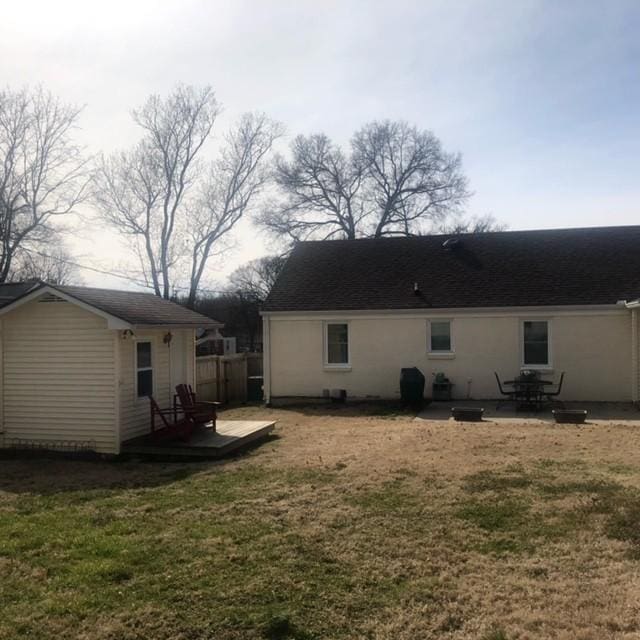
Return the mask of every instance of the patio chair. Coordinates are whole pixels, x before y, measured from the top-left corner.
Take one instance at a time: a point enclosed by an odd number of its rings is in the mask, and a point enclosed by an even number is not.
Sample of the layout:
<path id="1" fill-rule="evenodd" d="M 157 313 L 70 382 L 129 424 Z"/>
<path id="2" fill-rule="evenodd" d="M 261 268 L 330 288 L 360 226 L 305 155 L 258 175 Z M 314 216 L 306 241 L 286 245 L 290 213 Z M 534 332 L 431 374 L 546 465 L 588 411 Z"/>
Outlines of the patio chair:
<path id="1" fill-rule="evenodd" d="M 210 401 L 201 401 L 197 400 L 196 395 L 191 386 L 186 384 L 181 384 L 176 386 L 176 396 L 174 396 L 174 406 L 179 406 L 182 411 L 197 425 L 204 425 L 208 423 L 212 424 L 213 431 L 216 431 L 217 409 L 221 403 Z"/>
<path id="2" fill-rule="evenodd" d="M 192 419 L 185 414 L 182 418 L 178 418 L 178 412 L 175 407 L 170 409 L 161 409 L 152 396 L 148 396 L 150 401 L 151 435 L 154 440 L 180 440 L 184 442 L 188 441 L 194 429 L 195 425 Z M 160 426 L 156 427 L 156 419 L 160 419 Z"/>
<path id="3" fill-rule="evenodd" d="M 496 405 L 496 410 L 498 410 L 503 402 L 510 401 L 515 401 L 517 392 L 515 389 L 511 391 L 512 390 L 504 390 L 503 388 L 497 372 L 494 372 L 495 377 L 497 382 L 500 394 L 505 397 Z"/>
<path id="4" fill-rule="evenodd" d="M 560 394 L 562 390 L 563 383 L 565 372 L 562 372 L 560 378 L 558 386 L 556 390 L 552 391 L 544 392 L 543 394 L 549 402 L 554 402 L 554 398 L 557 398 Z M 559 400 L 555 400 L 563 410 L 564 408 L 564 403 Z"/>

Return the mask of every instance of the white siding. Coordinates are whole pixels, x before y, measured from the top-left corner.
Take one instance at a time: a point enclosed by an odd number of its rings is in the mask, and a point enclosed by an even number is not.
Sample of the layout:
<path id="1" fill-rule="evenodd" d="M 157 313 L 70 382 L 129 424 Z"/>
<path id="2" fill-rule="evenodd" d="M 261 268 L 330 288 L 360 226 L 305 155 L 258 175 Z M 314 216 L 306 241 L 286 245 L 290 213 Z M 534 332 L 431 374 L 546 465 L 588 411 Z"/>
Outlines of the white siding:
<path id="1" fill-rule="evenodd" d="M 35 300 L 7 314 L 2 323 L 3 371 L 3 424 L 5 445 L 10 445 L 13 439 L 58 442 L 90 443 L 99 452 L 114 453 L 118 451 L 116 432 L 115 360 L 113 331 L 109 330 L 104 319 L 64 301 L 47 302 Z"/>
<path id="2" fill-rule="evenodd" d="M 152 340 L 152 349 L 154 398 L 163 409 L 172 406 L 174 391 L 171 387 L 170 364 L 170 348 L 162 341 L 168 330 L 154 330 L 145 332 L 137 332 L 134 338 L 120 339 L 119 346 L 120 373 L 119 380 L 120 420 L 121 439 L 126 440 L 148 433 L 150 429 L 150 403 L 146 397 L 138 398 L 136 394 L 135 347 L 136 340 Z M 178 358 L 186 359 L 187 380 L 182 380 L 193 385 L 195 349 L 194 330 L 181 330 L 185 337 L 180 343 L 184 345 L 182 353 L 174 354 Z M 178 330 L 172 330 L 174 336 L 178 334 Z"/>
<path id="3" fill-rule="evenodd" d="M 521 322 L 530 315 L 506 310 L 504 314 L 452 314 L 444 316 L 452 321 L 452 337 L 455 353 L 447 356 L 428 354 L 428 319 L 438 316 L 378 315 L 337 315 L 332 319 L 349 323 L 350 367 L 342 370 L 324 366 L 323 339 L 324 317 L 311 314 L 296 316 L 270 316 L 268 338 L 271 362 L 265 367 L 270 379 L 271 398 L 297 396 L 304 397 L 321 396 L 324 389 L 345 388 L 349 397 L 399 398 L 400 367 L 418 366 L 431 386 L 433 373 L 443 372 L 454 382 L 454 398 L 496 398 L 498 394 L 494 371 L 507 380 L 517 374 L 521 366 Z M 630 401 L 632 393 L 632 339 L 629 312 L 623 309 L 606 313 L 563 313 L 550 308 L 543 317 L 551 322 L 551 365 L 544 374 L 558 380 L 561 372 L 566 372 L 562 395 L 563 400 Z"/>

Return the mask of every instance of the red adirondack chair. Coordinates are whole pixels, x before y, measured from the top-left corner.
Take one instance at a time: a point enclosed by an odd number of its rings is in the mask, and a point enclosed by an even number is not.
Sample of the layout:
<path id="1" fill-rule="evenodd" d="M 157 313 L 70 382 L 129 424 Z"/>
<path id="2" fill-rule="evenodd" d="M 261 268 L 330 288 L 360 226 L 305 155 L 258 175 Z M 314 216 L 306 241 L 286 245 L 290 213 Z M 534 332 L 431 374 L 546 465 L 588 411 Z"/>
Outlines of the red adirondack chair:
<path id="1" fill-rule="evenodd" d="M 175 407 L 170 409 L 161 409 L 153 397 L 149 396 L 151 416 L 151 433 L 153 438 L 157 440 L 175 440 L 188 441 L 195 427 L 193 419 L 185 413 L 182 418 L 178 418 L 179 411 L 177 411 Z"/>
<path id="2" fill-rule="evenodd" d="M 176 386 L 176 395 L 174 398 L 174 406 L 177 407 L 197 425 L 201 425 L 211 423 L 214 431 L 216 430 L 217 410 L 221 403 L 209 401 L 201 401 L 197 400 L 196 395 L 191 386 L 186 384 L 181 384 Z"/>

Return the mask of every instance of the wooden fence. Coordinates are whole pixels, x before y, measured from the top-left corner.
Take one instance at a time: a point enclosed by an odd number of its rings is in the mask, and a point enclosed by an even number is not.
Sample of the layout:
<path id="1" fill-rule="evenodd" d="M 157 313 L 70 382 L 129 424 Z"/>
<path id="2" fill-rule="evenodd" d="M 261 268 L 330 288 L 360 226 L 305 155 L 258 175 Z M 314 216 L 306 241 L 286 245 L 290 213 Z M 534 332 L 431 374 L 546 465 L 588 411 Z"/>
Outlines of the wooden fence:
<path id="1" fill-rule="evenodd" d="M 196 358 L 196 391 L 199 399 L 229 403 L 246 402 L 248 395 L 248 376 L 262 376 L 262 353 L 242 353 L 224 356 L 203 356 Z"/>

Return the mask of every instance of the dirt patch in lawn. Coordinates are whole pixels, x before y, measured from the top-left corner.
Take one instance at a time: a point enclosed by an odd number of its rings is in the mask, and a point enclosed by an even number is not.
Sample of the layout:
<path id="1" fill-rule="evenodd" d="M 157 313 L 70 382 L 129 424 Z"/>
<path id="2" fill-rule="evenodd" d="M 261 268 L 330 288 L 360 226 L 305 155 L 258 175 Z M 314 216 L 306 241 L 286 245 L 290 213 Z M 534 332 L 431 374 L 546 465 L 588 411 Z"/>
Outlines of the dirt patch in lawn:
<path id="1" fill-rule="evenodd" d="M 419 422 L 395 408 L 378 415 L 374 406 L 334 408 L 327 416 L 321 407 L 270 409 L 247 407 L 224 412 L 223 418 L 277 419 L 277 438 L 241 456 L 219 463 L 176 464 L 3 461 L 0 473 L 0 638 L 220 638 L 371 638 L 377 640 L 427 638 L 504 640 L 513 638 L 602 639 L 640 638 L 640 431 L 628 426 L 559 426 Z"/>

